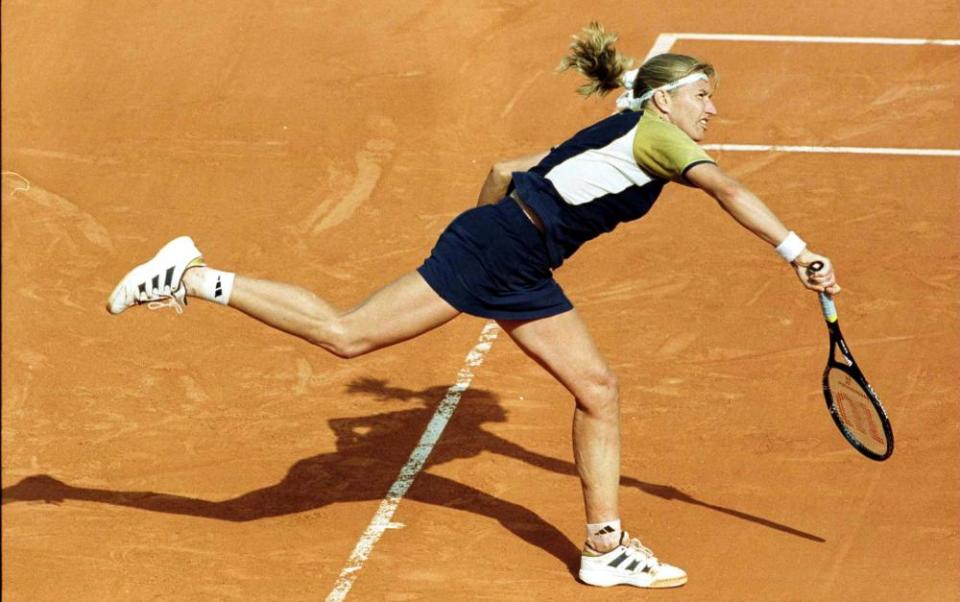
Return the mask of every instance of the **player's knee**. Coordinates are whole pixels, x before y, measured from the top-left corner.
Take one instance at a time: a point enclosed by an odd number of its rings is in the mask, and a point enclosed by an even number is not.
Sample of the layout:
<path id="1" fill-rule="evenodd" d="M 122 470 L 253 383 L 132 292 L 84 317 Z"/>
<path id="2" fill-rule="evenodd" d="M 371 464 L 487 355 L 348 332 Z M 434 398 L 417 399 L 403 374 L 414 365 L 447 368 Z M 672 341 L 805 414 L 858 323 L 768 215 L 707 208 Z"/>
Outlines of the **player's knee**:
<path id="1" fill-rule="evenodd" d="M 619 381 L 615 373 L 608 369 L 602 369 L 588 375 L 580 382 L 583 389 L 577 399 L 578 404 L 581 409 L 593 415 L 607 417 L 619 415 Z"/>
<path id="2" fill-rule="evenodd" d="M 314 344 L 321 347 L 340 358 L 349 359 L 357 357 L 371 351 L 371 346 L 361 337 L 341 323 L 329 321 L 318 325 L 310 332 L 309 341 Z"/>
<path id="3" fill-rule="evenodd" d="M 361 339 L 347 337 L 334 341 L 332 344 L 324 346 L 335 355 L 343 359 L 350 359 L 358 357 L 367 353 L 372 350 L 371 346 Z"/>
<path id="4" fill-rule="evenodd" d="M 354 346 L 348 342 L 339 342 L 334 344 L 328 343 L 320 345 L 341 359 L 351 359 L 361 355 L 365 352 L 359 348 Z"/>

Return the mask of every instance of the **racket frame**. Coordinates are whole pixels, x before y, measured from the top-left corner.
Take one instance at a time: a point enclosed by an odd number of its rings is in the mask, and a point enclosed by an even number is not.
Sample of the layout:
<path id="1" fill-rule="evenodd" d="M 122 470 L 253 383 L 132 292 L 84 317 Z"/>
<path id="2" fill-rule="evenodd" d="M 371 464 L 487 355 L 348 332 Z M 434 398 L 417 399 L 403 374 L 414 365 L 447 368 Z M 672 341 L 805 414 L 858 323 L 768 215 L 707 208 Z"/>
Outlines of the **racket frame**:
<path id="1" fill-rule="evenodd" d="M 843 436 L 856 450 L 866 457 L 876 461 L 884 461 L 893 453 L 894 441 L 891 425 L 884 406 L 856 363 L 844 339 L 838 323 L 836 308 L 832 299 L 824 293 L 820 293 L 821 306 L 830 336 L 830 351 L 822 382 L 824 396 L 827 408 L 833 420 Z M 840 370 L 854 380 L 867 396 L 880 420 L 887 445 L 884 453 L 878 453 L 868 448 L 855 436 L 850 431 L 844 422 L 834 398 L 829 381 L 829 375 L 832 370 Z M 838 348 L 843 359 L 842 363 L 836 358 Z"/>

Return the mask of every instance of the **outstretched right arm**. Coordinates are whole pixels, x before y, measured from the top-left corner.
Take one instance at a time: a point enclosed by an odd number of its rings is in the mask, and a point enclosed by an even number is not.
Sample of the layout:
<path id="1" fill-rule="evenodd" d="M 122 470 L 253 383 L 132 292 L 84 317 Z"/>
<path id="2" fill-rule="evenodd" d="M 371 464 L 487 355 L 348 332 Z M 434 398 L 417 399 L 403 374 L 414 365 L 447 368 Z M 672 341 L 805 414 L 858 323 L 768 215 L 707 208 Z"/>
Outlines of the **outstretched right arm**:
<path id="1" fill-rule="evenodd" d="M 713 163 L 701 163 L 690 168 L 684 175 L 689 183 L 703 190 L 718 201 L 722 208 L 744 227 L 776 248 L 787 239 L 789 231 L 775 214 L 769 209 L 765 203 L 738 181 L 724 172 Z M 809 289 L 830 294 L 837 294 L 841 290 L 836 280 L 832 265 L 829 259 L 804 248 L 791 262 L 800 280 Z M 809 271 L 810 265 L 816 261 L 822 262 L 825 266 L 814 274 Z"/>
<path id="2" fill-rule="evenodd" d="M 499 162 L 493 165 L 485 180 L 478 199 L 478 206 L 496 203 L 505 196 L 511 180 L 512 172 L 525 171 L 537 165 L 548 153 L 544 152 L 534 155 L 530 155 L 514 159 Z"/>

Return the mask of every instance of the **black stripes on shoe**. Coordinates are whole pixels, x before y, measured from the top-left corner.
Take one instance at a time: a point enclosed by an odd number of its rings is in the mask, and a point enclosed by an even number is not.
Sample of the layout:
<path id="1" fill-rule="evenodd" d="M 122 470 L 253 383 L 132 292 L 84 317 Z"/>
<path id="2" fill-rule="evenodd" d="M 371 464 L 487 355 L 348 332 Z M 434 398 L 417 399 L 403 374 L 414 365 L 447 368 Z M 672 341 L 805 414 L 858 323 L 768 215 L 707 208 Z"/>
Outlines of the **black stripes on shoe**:
<path id="1" fill-rule="evenodd" d="M 607 565 L 617 569 L 628 557 L 628 553 L 623 553 Z M 631 563 L 624 568 L 625 571 L 634 572 L 641 563 L 640 559 L 635 558 Z M 646 573 L 651 573 L 651 566 L 647 563 L 640 571 Z"/>
<path id="2" fill-rule="evenodd" d="M 141 303 L 143 298 L 162 294 L 161 291 L 163 290 L 160 285 L 160 275 L 159 273 L 151 277 L 149 284 L 149 293 L 148 291 L 148 282 L 142 282 L 137 285 L 138 291 L 138 298 L 137 303 Z M 163 285 L 166 290 L 172 290 L 174 275 L 176 271 L 175 265 L 166 269 L 164 275 L 164 283 Z"/>
<path id="3" fill-rule="evenodd" d="M 164 275 L 164 288 L 172 289 L 174 273 L 175 275 L 176 266 L 172 266 L 167 268 Z M 150 282 L 151 288 L 151 293 L 155 294 L 161 290 L 160 283 L 160 274 L 158 273 L 152 277 Z M 145 294 L 147 291 L 147 283 L 145 282 L 138 285 L 139 292 Z"/>

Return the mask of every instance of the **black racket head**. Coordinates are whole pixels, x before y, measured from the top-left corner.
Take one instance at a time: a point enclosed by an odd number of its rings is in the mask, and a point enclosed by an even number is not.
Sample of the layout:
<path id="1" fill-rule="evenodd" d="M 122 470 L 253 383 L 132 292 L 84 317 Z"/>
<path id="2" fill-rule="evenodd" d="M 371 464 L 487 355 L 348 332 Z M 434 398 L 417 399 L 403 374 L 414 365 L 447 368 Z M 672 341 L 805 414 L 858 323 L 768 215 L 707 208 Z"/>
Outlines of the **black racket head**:
<path id="1" fill-rule="evenodd" d="M 894 448 L 894 440 L 891 425 L 884 408 L 876 394 L 855 365 L 847 366 L 831 362 L 826 368 L 823 378 L 823 387 L 827 408 L 841 433 L 854 448 L 866 457 L 876 461 L 883 461 L 890 457 Z"/>

